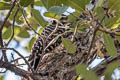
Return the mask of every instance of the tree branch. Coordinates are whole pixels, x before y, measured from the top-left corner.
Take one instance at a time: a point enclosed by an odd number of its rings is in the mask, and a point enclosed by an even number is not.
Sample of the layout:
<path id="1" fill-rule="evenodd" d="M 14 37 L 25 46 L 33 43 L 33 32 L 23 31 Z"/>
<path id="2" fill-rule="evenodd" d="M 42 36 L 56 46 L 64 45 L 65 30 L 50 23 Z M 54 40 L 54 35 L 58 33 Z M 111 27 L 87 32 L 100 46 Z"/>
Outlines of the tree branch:
<path id="1" fill-rule="evenodd" d="M 15 19 L 19 10 L 19 7 L 16 11 L 16 12 L 13 19 L 12 29 L 12 33 L 11 37 L 6 45 L 7 47 L 13 38 L 14 36 L 14 29 Z"/>
<path id="2" fill-rule="evenodd" d="M 18 54 L 25 62 L 31 70 L 34 74 L 34 71 L 28 62 L 23 55 L 21 55 L 18 51 L 13 48 L 0 48 L 0 49 L 5 50 L 12 50 Z"/>
<path id="3" fill-rule="evenodd" d="M 110 57 L 106 59 L 95 67 L 93 69 L 96 73 L 98 75 L 102 75 L 106 68 L 108 64 L 109 64 L 116 61 L 120 60 L 120 55 L 114 58 Z"/>
<path id="4" fill-rule="evenodd" d="M 19 68 L 14 65 L 9 63 L 10 62 L 5 62 L 1 60 L 0 61 L 0 68 L 6 68 L 6 69 L 11 71 L 15 73 L 17 75 L 27 78 L 29 78 L 30 75 L 31 74 L 26 71 Z"/>
<path id="5" fill-rule="evenodd" d="M 0 27 L 0 47 L 4 48 L 2 47 L 4 47 L 2 36 L 2 32 L 3 28 L 9 17 L 12 11 L 15 6 L 16 2 L 16 0 L 14 0 L 14 1 L 11 8 L 10 9 L 4 21 Z M 2 50 L 3 56 L 6 62 L 7 61 L 8 62 L 6 54 L 6 51 L 4 50 Z"/>
<path id="6" fill-rule="evenodd" d="M 26 23 L 29 27 L 32 31 L 33 30 L 34 33 L 38 35 L 41 35 L 35 31 L 29 23 L 26 18 L 23 10 L 21 10 L 22 12 L 22 14 Z"/>

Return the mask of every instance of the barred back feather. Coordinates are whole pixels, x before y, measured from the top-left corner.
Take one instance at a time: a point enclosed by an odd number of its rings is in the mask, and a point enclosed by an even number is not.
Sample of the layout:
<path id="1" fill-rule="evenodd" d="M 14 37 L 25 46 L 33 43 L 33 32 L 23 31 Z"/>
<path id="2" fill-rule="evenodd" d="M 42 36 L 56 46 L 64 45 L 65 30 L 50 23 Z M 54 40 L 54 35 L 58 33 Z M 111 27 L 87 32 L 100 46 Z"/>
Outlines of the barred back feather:
<path id="1" fill-rule="evenodd" d="M 62 15 L 60 19 L 57 21 L 58 20 L 53 20 L 51 24 L 43 30 L 43 31 L 39 37 L 35 42 L 32 48 L 31 54 L 29 60 L 31 66 L 35 71 L 41 59 L 42 54 L 46 53 L 51 51 L 60 44 L 61 44 L 62 40 L 61 42 L 61 36 L 65 38 L 71 34 L 70 30 L 69 32 L 71 25 L 70 21 L 69 23 L 68 20 L 67 16 L 63 15 Z"/>

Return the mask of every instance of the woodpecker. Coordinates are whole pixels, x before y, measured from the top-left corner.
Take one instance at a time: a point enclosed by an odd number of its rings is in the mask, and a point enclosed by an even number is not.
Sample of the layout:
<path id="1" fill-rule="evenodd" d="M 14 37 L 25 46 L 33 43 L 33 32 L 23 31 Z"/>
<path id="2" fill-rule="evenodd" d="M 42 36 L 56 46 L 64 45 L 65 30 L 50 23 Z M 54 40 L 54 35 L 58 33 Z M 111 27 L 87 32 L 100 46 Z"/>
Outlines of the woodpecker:
<path id="1" fill-rule="evenodd" d="M 70 35 L 71 35 L 72 32 L 70 32 L 71 24 L 72 23 L 68 21 L 68 17 L 64 15 L 61 15 L 60 19 L 58 20 L 53 20 L 51 24 L 46 27 L 35 42 L 32 48 L 31 53 L 31 54 L 28 61 L 29 61 L 31 66 L 35 71 L 40 61 L 41 57 L 42 54 L 52 51 L 56 47 L 61 44 L 62 41 L 61 40 L 62 37 L 66 38 Z"/>

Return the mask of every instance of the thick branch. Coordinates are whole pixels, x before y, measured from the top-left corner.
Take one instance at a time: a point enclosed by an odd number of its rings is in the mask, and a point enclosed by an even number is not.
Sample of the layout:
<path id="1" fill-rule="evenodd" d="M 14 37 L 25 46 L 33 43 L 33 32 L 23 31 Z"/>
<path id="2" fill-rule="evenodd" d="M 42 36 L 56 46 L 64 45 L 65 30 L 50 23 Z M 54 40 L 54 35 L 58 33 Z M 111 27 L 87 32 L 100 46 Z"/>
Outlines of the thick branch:
<path id="1" fill-rule="evenodd" d="M 109 64 L 116 61 L 120 60 L 120 55 L 114 58 L 110 57 L 105 60 L 98 65 L 94 68 L 93 69 L 96 73 L 98 75 L 102 75 L 106 68 L 108 64 Z"/>
<path id="2" fill-rule="evenodd" d="M 25 62 L 31 70 L 33 72 L 34 74 L 34 72 L 30 65 L 23 55 L 21 55 L 18 51 L 13 48 L 0 48 L 0 49 L 5 50 L 12 50 L 18 54 Z"/>
<path id="3" fill-rule="evenodd" d="M 5 62 L 1 60 L 0 61 L 0 68 L 6 68 L 6 69 L 11 71 L 20 76 L 27 78 L 30 76 L 30 75 L 31 74 L 26 71 L 19 68 L 14 65 L 9 63 L 10 62 Z"/>

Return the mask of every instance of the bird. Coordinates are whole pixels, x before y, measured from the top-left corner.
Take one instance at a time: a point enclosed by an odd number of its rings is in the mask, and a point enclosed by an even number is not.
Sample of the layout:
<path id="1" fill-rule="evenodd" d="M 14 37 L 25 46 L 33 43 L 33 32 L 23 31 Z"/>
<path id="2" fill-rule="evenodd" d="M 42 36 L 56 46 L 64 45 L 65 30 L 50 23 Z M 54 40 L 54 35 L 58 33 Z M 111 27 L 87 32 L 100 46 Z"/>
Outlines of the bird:
<path id="1" fill-rule="evenodd" d="M 31 50 L 31 54 L 28 60 L 30 64 L 34 71 L 35 70 L 36 70 L 40 62 L 42 54 L 48 53 L 49 52 L 56 48 L 58 45 L 62 43 L 62 37 L 65 38 L 66 38 L 73 33 L 70 31 L 70 29 L 72 25 L 72 23 L 68 20 L 68 16 L 67 16 L 63 14 L 59 17 L 61 18 L 57 20 L 52 20 L 52 23 L 47 26 L 39 36 L 38 38 L 33 45 Z"/>

